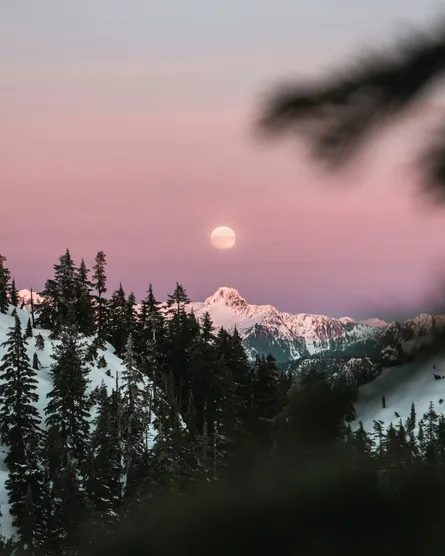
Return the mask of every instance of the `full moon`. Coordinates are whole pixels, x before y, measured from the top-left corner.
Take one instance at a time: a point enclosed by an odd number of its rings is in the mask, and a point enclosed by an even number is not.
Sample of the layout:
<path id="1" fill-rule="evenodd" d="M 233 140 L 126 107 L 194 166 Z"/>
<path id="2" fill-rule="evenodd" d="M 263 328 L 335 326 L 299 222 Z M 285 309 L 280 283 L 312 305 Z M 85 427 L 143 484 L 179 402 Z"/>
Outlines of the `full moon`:
<path id="1" fill-rule="evenodd" d="M 210 237 L 212 243 L 215 248 L 220 249 L 229 249 L 233 247 L 236 240 L 236 236 L 234 231 L 230 228 L 226 226 L 221 226 L 214 229 Z"/>

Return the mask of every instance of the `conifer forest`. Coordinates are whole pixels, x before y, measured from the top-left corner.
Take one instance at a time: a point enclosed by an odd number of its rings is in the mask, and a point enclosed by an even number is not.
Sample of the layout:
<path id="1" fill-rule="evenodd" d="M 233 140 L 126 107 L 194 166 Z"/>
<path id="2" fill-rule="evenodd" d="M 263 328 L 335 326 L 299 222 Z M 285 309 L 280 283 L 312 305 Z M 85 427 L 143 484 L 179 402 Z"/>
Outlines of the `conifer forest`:
<path id="1" fill-rule="evenodd" d="M 2 533 L 1 555 L 39 555 L 160 554 L 254 554 L 262 550 L 278 555 L 389 554 L 445 554 L 445 419 L 431 402 L 428 413 L 417 414 L 414 400 L 409 418 L 386 429 L 376 420 L 372 431 L 354 423 L 357 386 L 316 372 L 293 374 L 281 372 L 271 354 L 249 360 L 238 332 L 215 328 L 208 314 L 199 320 L 187 308 L 189 301 L 185 287 L 178 283 L 165 304 L 158 302 L 150 284 L 142 301 L 120 286 L 115 292 L 108 292 L 106 254 L 99 251 L 90 270 L 83 260 L 76 264 L 68 250 L 60 258 L 40 295 L 43 300 L 25 313 L 4 256 L 0 256 L 0 312 L 10 320 L 0 362 L 0 440 L 7 472 L 8 511 L 14 534 L 8 537 Z M 39 395 L 39 380 L 45 380 L 49 390 L 44 400 Z M 51 344 L 51 364 L 45 367 L 40 361 Z M 92 372 L 104 378 L 92 388 Z M 110 369 L 105 354 L 120 364 Z"/>

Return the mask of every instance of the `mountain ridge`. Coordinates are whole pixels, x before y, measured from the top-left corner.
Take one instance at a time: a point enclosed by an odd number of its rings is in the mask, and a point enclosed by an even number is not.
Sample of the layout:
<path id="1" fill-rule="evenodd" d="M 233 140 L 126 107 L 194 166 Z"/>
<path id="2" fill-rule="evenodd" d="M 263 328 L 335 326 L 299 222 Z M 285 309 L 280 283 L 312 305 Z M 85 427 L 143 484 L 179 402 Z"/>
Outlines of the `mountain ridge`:
<path id="1" fill-rule="evenodd" d="M 281 311 L 272 305 L 259 305 L 251 304 L 234 288 L 225 286 L 219 288 L 203 301 L 192 301 L 187 307 L 187 311 L 193 311 L 197 318 L 202 318 L 208 312 L 216 329 L 223 327 L 230 332 L 235 326 L 242 338 L 250 359 L 254 359 L 256 355 L 270 353 L 281 363 L 296 361 L 324 354 L 337 357 L 370 357 L 378 360 L 383 349 L 394 343 L 411 342 L 409 349 L 413 349 L 413 340 L 420 336 L 425 336 L 431 333 L 438 321 L 445 323 L 445 316 L 436 317 L 423 313 L 400 323 L 396 321 L 389 323 L 377 318 L 357 321 L 349 317 L 336 318 L 324 315 L 305 313 L 290 313 Z M 23 308 L 30 310 L 31 292 L 27 289 L 18 291 Z M 33 292 L 33 302 L 37 306 L 43 299 L 38 293 Z M 168 305 L 163 301 L 160 306 L 165 309 Z"/>

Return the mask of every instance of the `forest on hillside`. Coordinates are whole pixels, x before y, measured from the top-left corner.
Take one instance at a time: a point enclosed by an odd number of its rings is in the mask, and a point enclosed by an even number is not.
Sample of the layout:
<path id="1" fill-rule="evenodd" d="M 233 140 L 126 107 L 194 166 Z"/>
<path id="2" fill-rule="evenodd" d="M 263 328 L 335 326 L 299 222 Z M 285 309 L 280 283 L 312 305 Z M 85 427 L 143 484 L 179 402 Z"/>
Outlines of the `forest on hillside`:
<path id="1" fill-rule="evenodd" d="M 354 423 L 357 384 L 310 368 L 297 376 L 280 372 L 273 356 L 259 356 L 249 363 L 238 331 L 215 330 L 208 314 L 199 320 L 186 307 L 189 302 L 185 288 L 178 282 L 166 305 L 158 303 L 150 285 L 141 304 L 121 286 L 107 297 L 106 255 L 98 252 L 91 272 L 82 260 L 77 267 L 68 249 L 54 266 L 52 278 L 46 281 L 41 303 L 32 306 L 26 327 L 19 317 L 20 301 L 4 256 L 0 256 L 0 312 L 11 316 L 0 366 L 0 443 L 6 447 L 7 493 L 16 536 L 2 539 L 2 555 L 160 554 L 244 554 L 265 548 L 277 554 L 438 554 L 445 549 L 445 538 L 440 533 L 445 507 L 445 417 L 437 412 L 433 404 L 425 415 L 417 415 L 414 403 L 408 419 L 386 429 L 376 420 L 372 432 Z M 44 417 L 37 411 L 37 378 L 42 371 L 39 356 L 52 342 L 51 389 L 44 403 Z M 123 362 L 110 391 L 105 385 L 89 389 L 91 365 L 109 378 L 111 373 L 101 352 L 110 348 Z M 42 330 L 51 331 L 45 340 Z"/>

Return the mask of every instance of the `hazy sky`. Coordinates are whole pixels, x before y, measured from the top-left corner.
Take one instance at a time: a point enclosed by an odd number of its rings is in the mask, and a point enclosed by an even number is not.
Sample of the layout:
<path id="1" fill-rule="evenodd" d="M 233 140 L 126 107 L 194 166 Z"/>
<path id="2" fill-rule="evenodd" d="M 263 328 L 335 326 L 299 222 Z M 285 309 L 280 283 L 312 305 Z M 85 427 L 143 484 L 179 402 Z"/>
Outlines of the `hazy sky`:
<path id="1" fill-rule="evenodd" d="M 252 119 L 262 95 L 277 79 L 314 74 L 342 62 L 369 45 L 384 48 L 405 25 L 427 23 L 445 8 L 444 2 L 429 0 L 227 0 L 220 2 L 205 0 L 74 0 L 70 2 L 43 0 L 0 0 L 0 171 L 1 185 L 0 252 L 4 254 L 20 288 L 40 289 L 67 246 L 77 260 L 83 256 L 89 264 L 100 248 L 108 255 L 110 290 L 120 281 L 140 298 L 151 281 L 160 299 L 173 289 L 176 279 L 184 284 L 192 300 L 204 299 L 222 285 L 235 287 L 252 303 L 272 303 L 282 310 L 356 316 L 384 315 L 393 310 L 409 312 L 419 309 L 431 288 L 432 273 L 445 263 L 445 212 L 428 213 L 412 193 L 415 181 L 411 155 L 426 136 L 428 128 L 414 118 L 383 136 L 368 152 L 360 167 L 348 174 L 327 177 L 307 159 L 299 144 L 258 145 L 253 136 Z M 209 232 L 218 225 L 229 225 L 237 232 L 237 247 L 225 253 L 210 247 Z M 437 120 L 437 109 L 431 106 L 426 123 Z"/>

